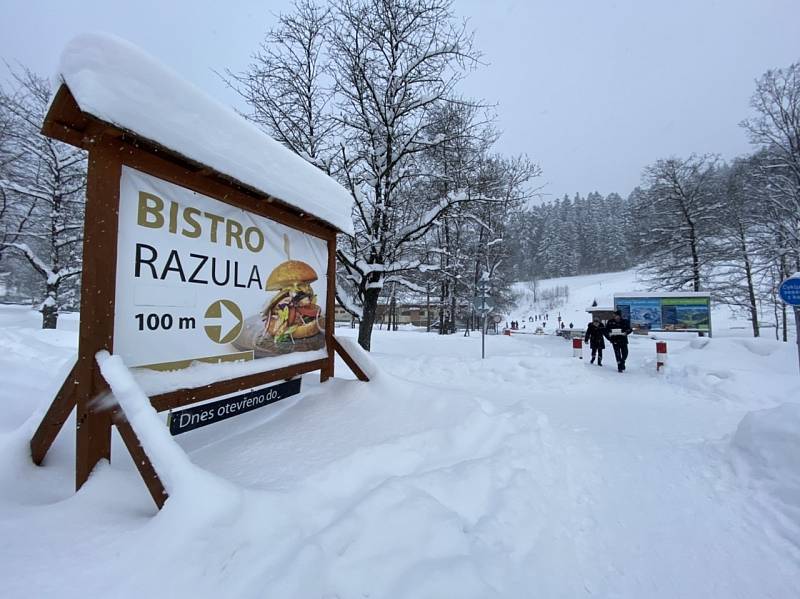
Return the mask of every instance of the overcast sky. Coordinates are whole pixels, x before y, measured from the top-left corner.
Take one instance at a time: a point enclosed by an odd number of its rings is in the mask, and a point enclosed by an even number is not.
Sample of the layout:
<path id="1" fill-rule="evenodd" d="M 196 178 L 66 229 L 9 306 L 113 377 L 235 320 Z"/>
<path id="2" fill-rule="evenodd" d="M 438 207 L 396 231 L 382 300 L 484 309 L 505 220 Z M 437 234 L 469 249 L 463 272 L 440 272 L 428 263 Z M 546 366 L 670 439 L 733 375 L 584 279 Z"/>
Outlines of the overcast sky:
<path id="1" fill-rule="evenodd" d="M 711 151 L 728 158 L 747 152 L 750 146 L 737 123 L 747 116 L 755 78 L 769 68 L 781 67 L 800 60 L 800 0 L 542 0 L 514 1 L 454 0 L 457 15 L 468 19 L 486 66 L 467 76 L 463 92 L 498 104 L 499 128 L 504 132 L 496 150 L 508 154 L 526 153 L 543 167 L 545 191 L 550 197 L 591 191 L 629 193 L 639 181 L 642 167 L 661 157 Z M 7 61 L 18 61 L 44 74 L 54 73 L 62 46 L 74 35 L 88 31 L 108 31 L 135 43 L 223 102 L 234 104 L 238 101 L 212 71 L 227 68 L 242 70 L 278 12 L 288 9 L 290 1 L 250 0 L 209 1 L 191 0 L 138 0 L 134 2 L 99 0 L 0 0 L 0 56 Z"/>

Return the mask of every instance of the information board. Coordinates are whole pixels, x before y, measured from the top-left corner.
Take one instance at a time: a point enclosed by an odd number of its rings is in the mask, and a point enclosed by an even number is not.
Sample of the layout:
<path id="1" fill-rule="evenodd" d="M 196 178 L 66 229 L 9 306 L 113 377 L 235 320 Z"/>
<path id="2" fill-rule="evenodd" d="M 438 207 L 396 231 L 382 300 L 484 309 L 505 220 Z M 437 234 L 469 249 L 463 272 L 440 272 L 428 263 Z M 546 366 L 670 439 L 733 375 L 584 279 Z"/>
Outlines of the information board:
<path id="1" fill-rule="evenodd" d="M 310 359 L 318 359 L 325 346 L 324 330 L 327 282 L 328 249 L 326 241 L 263 217 L 125 166 L 121 174 L 114 324 L 114 353 L 121 355 L 127 365 L 164 369 L 182 368 L 196 361 L 248 360 L 296 354 L 295 364 L 304 361 L 303 352 L 312 352 Z"/>
<path id="2" fill-rule="evenodd" d="M 614 301 L 615 309 L 620 310 L 625 318 L 629 320 L 633 330 L 666 332 L 670 331 L 707 332 L 711 331 L 710 304 L 710 297 L 705 295 L 699 296 L 655 296 L 615 297 Z"/>

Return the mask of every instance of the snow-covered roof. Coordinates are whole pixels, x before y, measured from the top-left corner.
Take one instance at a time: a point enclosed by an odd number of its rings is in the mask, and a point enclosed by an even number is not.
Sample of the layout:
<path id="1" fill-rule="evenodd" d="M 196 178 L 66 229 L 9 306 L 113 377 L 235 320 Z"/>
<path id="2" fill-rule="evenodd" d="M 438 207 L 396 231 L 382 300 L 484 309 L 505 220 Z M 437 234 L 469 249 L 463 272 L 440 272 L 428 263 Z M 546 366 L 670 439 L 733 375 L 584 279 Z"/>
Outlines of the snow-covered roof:
<path id="1" fill-rule="evenodd" d="M 124 130 L 132 132 L 182 156 L 328 223 L 346 233 L 353 233 L 351 194 L 329 176 L 273 139 L 232 109 L 218 102 L 143 51 L 126 41 L 106 34 L 83 34 L 68 43 L 61 56 L 59 74 L 82 111 Z"/>
<path id="2" fill-rule="evenodd" d="M 686 298 L 699 297 L 707 298 L 711 297 L 711 293 L 707 292 L 697 292 L 680 291 L 676 292 L 635 292 L 615 293 L 613 298 L 659 298 L 663 297 L 668 298 Z"/>

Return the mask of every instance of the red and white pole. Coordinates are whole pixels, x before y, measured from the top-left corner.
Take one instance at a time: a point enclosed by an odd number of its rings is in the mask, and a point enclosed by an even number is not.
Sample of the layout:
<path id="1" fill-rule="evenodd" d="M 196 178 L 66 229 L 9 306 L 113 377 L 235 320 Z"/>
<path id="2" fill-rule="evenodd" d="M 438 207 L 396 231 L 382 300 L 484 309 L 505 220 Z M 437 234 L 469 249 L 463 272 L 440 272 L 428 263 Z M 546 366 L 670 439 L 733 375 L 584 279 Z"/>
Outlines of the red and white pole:
<path id="1" fill-rule="evenodd" d="M 656 341 L 657 365 L 657 371 L 659 371 L 666 366 L 667 358 L 667 345 L 666 341 Z"/>
<path id="2" fill-rule="evenodd" d="M 573 357 L 577 357 L 582 359 L 582 338 L 573 338 L 572 341 L 573 353 Z"/>

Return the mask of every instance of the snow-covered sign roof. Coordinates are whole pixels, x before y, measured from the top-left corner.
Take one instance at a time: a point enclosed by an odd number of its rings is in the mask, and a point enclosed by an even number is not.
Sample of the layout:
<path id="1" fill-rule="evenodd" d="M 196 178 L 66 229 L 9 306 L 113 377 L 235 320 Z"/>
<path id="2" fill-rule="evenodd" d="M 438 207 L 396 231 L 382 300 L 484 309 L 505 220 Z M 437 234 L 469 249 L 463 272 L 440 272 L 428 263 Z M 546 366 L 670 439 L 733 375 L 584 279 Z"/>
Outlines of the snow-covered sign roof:
<path id="1" fill-rule="evenodd" d="M 699 292 L 679 291 L 677 292 L 637 292 L 615 293 L 614 296 L 615 299 L 620 298 L 691 298 L 695 297 L 700 298 L 710 298 L 712 293 L 706 292 Z"/>
<path id="2" fill-rule="evenodd" d="M 65 48 L 61 57 L 59 74 L 81 111 L 121 129 L 135 134 L 254 190 L 270 196 L 293 208 L 322 220 L 347 233 L 354 232 L 351 214 L 353 202 L 350 193 L 329 176 L 273 139 L 233 110 L 217 101 L 129 42 L 104 34 L 86 34 L 73 39 Z"/>

